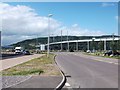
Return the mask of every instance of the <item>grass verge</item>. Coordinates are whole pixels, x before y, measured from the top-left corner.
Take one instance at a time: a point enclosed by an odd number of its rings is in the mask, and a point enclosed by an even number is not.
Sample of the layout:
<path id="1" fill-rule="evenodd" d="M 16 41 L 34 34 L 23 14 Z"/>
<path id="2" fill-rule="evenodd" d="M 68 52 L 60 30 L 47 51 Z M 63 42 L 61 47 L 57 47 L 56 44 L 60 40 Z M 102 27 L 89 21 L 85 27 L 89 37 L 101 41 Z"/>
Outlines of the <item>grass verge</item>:
<path id="1" fill-rule="evenodd" d="M 84 54 L 89 55 L 102 57 L 108 58 L 119 59 L 120 59 L 120 56 L 111 56 L 113 57 L 107 56 L 103 56 L 104 53 L 99 53 L 101 52 L 95 53 L 88 53 L 84 52 Z"/>
<path id="2" fill-rule="evenodd" d="M 8 69 L 2 71 L 1 74 L 5 76 L 7 75 L 11 76 L 12 75 L 60 75 L 60 73 L 55 64 L 54 59 L 55 55 L 51 54 L 50 55 L 48 58 L 46 55 L 45 55 L 41 57 L 33 59 L 29 61 L 18 65 Z"/>

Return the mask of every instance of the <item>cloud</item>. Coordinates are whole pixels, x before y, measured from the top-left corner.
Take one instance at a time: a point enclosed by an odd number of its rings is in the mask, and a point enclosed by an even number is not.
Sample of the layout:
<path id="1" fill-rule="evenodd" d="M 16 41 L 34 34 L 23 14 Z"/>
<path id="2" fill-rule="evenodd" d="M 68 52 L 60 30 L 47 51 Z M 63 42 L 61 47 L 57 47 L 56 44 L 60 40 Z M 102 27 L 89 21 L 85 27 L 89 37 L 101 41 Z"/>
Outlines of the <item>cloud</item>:
<path id="1" fill-rule="evenodd" d="M 113 3 L 102 3 L 102 7 L 106 7 L 115 6 L 115 4 Z"/>
<path id="2" fill-rule="evenodd" d="M 27 39 L 36 38 L 38 36 L 47 36 L 48 34 L 48 17 L 46 17 L 38 15 L 34 9 L 30 7 L 22 5 L 18 5 L 14 6 L 9 4 L 4 3 L 0 3 L 0 16 L 0 21 L 3 21 L 1 22 L 0 23 L 0 27 L 2 27 L 2 45 L 7 45 L 21 41 Z M 81 28 L 78 24 L 74 24 L 69 27 L 65 26 L 62 25 L 61 22 L 55 19 L 51 18 L 50 21 L 50 26 L 49 28 L 51 33 L 49 34 L 60 35 L 62 29 L 63 33 L 63 35 L 67 35 L 67 34 L 67 30 L 69 32 L 68 34 L 71 35 L 79 36 L 80 35 L 101 35 L 102 33 L 101 31 L 91 30 Z"/>
<path id="3" fill-rule="evenodd" d="M 48 17 L 43 17 L 38 15 L 35 11 L 35 10 L 27 6 L 19 5 L 14 6 L 4 3 L 0 3 L 0 17 L 2 17 L 2 22 L 0 22 L 0 25 L 2 25 L 2 34 L 4 37 L 2 39 L 3 42 L 8 41 L 9 37 L 11 38 L 11 44 L 12 43 L 13 43 L 12 41 L 14 41 L 22 40 L 27 39 L 22 37 L 24 36 L 28 38 L 33 38 L 33 36 L 37 35 L 42 36 L 46 35 L 47 37 L 48 33 L 47 34 L 48 30 Z M 59 28 L 61 24 L 56 20 L 52 18 L 50 20 L 50 27 L 51 31 L 57 29 L 55 28 Z M 9 43 L 7 42 L 6 42 L 7 44 Z"/>
<path id="4" fill-rule="evenodd" d="M 53 32 L 57 34 L 56 35 L 61 35 L 60 31 L 61 32 L 62 29 L 62 35 L 67 35 L 67 31 L 68 33 L 68 35 L 73 36 L 89 36 L 93 35 L 97 36 L 105 34 L 99 30 L 92 30 L 81 28 L 78 24 L 74 24 L 72 25 L 70 26 L 72 27 L 68 27 L 64 26 L 60 28 L 55 32 Z M 58 33 L 59 31 L 59 34 Z"/>

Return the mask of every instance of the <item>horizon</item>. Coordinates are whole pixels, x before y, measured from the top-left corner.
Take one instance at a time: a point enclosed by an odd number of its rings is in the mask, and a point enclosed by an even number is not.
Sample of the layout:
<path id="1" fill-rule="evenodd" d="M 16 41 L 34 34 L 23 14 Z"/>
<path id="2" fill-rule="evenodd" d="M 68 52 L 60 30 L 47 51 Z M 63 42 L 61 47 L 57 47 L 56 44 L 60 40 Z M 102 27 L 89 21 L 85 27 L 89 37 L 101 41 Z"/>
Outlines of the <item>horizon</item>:
<path id="1" fill-rule="evenodd" d="M 10 2 L 6 3 L 0 3 L 0 7 L 3 9 L 0 9 L 1 14 L 2 18 L 2 41 L 2 45 L 7 45 L 28 39 L 30 39 L 42 36 L 47 37 L 48 33 L 48 19 L 47 15 L 50 13 L 54 14 L 53 15 L 50 19 L 50 26 L 49 28 L 51 33 L 49 34 L 55 36 L 60 36 L 61 34 L 61 29 L 63 35 L 67 35 L 67 31 L 68 33 L 68 35 L 79 36 L 90 36 L 88 35 L 95 36 L 108 35 L 112 35 L 113 33 L 116 35 L 118 35 L 118 13 L 117 11 L 118 7 L 117 2 L 58 2 L 45 2 L 47 3 L 41 2 Z"/>
<path id="2" fill-rule="evenodd" d="M 8 45 L 2 45 L 2 47 L 10 46 L 14 44 L 28 40 L 30 40 L 42 38 L 49 38 L 46 36 L 42 37 L 40 37 L 28 39 L 19 41 Z M 69 36 L 72 37 L 96 37 L 109 36 L 113 36 L 111 35 L 106 35 L 94 36 L 73 36 L 69 35 L 68 38 Z M 50 36 L 50 38 L 53 37 L 61 37 L 60 35 L 58 36 Z M 63 37 L 67 37 L 67 35 L 63 35 L 65 36 L 62 36 Z M 120 36 L 118 35 L 113 35 L 118 37 Z"/>

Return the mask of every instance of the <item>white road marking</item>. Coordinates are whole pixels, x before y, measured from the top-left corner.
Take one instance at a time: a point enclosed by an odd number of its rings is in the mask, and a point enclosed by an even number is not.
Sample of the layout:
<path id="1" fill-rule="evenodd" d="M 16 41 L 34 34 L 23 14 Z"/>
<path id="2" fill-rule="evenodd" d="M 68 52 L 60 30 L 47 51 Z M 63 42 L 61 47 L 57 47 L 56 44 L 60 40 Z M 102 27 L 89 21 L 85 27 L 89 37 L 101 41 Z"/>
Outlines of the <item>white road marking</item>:
<path id="1" fill-rule="evenodd" d="M 69 83 L 66 82 L 65 85 L 66 86 L 68 90 L 73 90 Z"/>
<path id="2" fill-rule="evenodd" d="M 65 86 L 70 87 L 70 84 L 66 82 L 65 85 Z"/>

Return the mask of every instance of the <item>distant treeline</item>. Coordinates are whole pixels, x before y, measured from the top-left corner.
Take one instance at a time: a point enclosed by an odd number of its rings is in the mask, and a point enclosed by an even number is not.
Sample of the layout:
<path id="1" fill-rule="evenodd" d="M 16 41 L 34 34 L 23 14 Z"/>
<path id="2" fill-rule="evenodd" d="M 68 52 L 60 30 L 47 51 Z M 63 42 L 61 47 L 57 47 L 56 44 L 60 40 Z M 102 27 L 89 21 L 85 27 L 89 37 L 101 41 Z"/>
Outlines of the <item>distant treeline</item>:
<path id="1" fill-rule="evenodd" d="M 41 44 L 47 44 L 47 42 L 48 38 L 46 37 L 38 37 L 40 38 L 29 39 L 19 42 L 9 45 L 15 47 L 17 46 L 21 46 L 27 49 L 35 49 L 36 47 L 34 46 Z M 68 40 L 79 40 L 88 39 L 97 38 L 95 39 L 102 38 L 107 38 L 114 37 L 112 36 L 114 35 L 105 35 L 101 36 L 68 36 Z M 51 35 L 50 39 L 50 43 L 55 42 L 60 42 L 61 40 L 61 36 L 54 36 L 52 37 Z M 67 41 L 67 36 L 62 36 L 62 41 Z M 119 37 L 115 35 L 114 36 L 115 37 Z"/>

